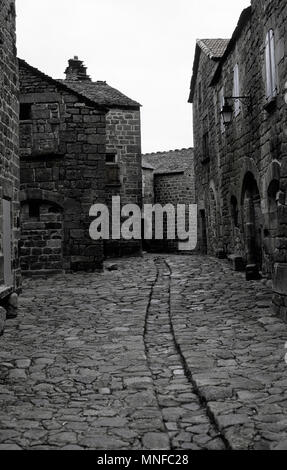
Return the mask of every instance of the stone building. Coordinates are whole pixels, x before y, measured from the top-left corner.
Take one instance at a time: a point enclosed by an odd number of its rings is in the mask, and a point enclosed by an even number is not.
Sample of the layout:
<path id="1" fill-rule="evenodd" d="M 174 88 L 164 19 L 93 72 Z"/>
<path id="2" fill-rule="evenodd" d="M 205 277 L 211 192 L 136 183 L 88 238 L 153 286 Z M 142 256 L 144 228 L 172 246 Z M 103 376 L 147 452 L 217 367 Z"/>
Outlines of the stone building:
<path id="1" fill-rule="evenodd" d="M 112 196 L 121 196 L 121 206 L 128 204 L 136 204 L 141 207 L 142 201 L 141 143 L 140 104 L 129 98 L 119 91 L 109 85 L 104 81 L 92 81 L 87 74 L 87 69 L 78 57 L 74 57 L 69 63 L 65 72 L 66 78 L 62 83 L 85 96 L 90 100 L 102 105 L 108 109 L 106 117 L 106 200 L 109 207 L 111 207 Z M 141 240 L 122 240 L 105 240 L 105 256 L 119 256 L 127 254 L 139 254 L 141 250 Z"/>
<path id="2" fill-rule="evenodd" d="M 142 158 L 143 184 L 143 198 L 144 204 L 159 204 L 163 206 L 167 204 L 171 204 L 175 207 L 179 204 L 186 204 L 186 206 L 195 203 L 194 158 L 193 147 L 187 149 L 175 150 L 167 152 L 161 152 L 144 154 Z M 178 240 L 156 240 L 144 242 L 144 248 L 150 251 L 155 251 L 174 252 L 178 251 Z"/>
<path id="3" fill-rule="evenodd" d="M 20 285 L 20 276 L 18 246 L 19 240 L 19 173 L 18 132 L 19 122 L 18 114 L 19 110 L 18 95 L 18 70 L 16 54 L 15 11 L 15 0 L 0 0 L 0 158 L 0 168 L 1 172 L 0 191 L 0 305 L 7 307 L 13 298 L 12 304 L 16 307 L 15 293 L 19 291 Z M 0 317 L 0 331 L 2 333 L 6 314 L 1 306 Z"/>
<path id="4" fill-rule="evenodd" d="M 20 113 L 21 227 L 21 266 L 23 274 L 53 274 L 65 271 L 93 270 L 102 268 L 103 256 L 103 241 L 93 241 L 88 234 L 91 221 L 89 215 L 90 207 L 97 202 L 105 202 L 106 108 L 76 91 L 44 74 L 23 61 L 19 59 L 20 85 Z"/>
<path id="5" fill-rule="evenodd" d="M 276 311 L 286 320 L 287 314 L 287 162 L 286 95 L 287 37 L 286 31 L 287 3 L 279 0 L 252 0 L 251 6 L 243 11 L 230 41 L 218 39 L 201 40 L 197 41 L 189 101 L 193 103 L 195 159 L 195 174 L 199 221 L 199 247 L 202 251 L 221 256 L 229 256 L 236 269 L 245 268 L 247 279 L 257 279 L 262 275 L 273 279 L 274 303 Z"/>

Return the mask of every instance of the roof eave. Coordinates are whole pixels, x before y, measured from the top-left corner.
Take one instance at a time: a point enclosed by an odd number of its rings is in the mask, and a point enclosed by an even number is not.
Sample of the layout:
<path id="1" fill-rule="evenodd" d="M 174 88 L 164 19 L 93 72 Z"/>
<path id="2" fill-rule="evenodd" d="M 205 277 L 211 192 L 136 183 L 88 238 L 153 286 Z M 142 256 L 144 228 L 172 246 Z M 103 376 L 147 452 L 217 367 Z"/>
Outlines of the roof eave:
<path id="1" fill-rule="evenodd" d="M 235 45 L 237 41 L 241 35 L 243 29 L 251 18 L 252 11 L 252 7 L 250 6 L 243 10 L 241 14 L 237 25 L 234 31 L 231 39 L 228 45 L 224 54 L 220 60 L 210 84 L 210 86 L 215 86 L 218 82 L 221 75 L 222 67 L 228 57 L 233 50 Z"/>
<path id="2" fill-rule="evenodd" d="M 188 102 L 189 103 L 193 104 L 194 99 L 194 95 L 196 84 L 197 79 L 198 71 L 200 56 L 201 52 L 204 52 L 200 46 L 199 47 L 199 42 L 197 42 L 196 45 L 194 61 L 193 68 L 193 74 L 191 80 L 190 88 L 190 92 Z M 205 54 L 208 58 L 214 62 L 218 62 L 220 61 L 220 57 L 213 56 Z"/>

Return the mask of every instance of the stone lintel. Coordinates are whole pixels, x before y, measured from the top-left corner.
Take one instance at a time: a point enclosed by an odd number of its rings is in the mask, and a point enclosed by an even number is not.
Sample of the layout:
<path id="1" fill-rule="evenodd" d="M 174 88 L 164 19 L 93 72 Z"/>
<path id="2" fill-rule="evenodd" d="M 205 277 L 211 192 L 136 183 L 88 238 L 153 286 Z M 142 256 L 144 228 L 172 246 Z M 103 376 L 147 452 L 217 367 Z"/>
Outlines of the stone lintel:
<path id="1" fill-rule="evenodd" d="M 41 103 L 53 103 L 58 102 L 58 103 L 62 102 L 62 98 L 60 94 L 59 93 L 49 92 L 45 92 L 41 93 L 34 93 L 20 94 L 20 103 L 23 104 L 28 103 L 26 104 Z"/>

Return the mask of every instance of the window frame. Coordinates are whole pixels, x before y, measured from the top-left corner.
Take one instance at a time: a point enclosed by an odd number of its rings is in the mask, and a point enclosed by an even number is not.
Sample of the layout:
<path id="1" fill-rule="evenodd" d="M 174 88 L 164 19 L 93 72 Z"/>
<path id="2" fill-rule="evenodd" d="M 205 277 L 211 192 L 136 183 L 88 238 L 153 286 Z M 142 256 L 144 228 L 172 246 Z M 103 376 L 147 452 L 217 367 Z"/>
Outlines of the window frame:
<path id="1" fill-rule="evenodd" d="M 240 91 L 240 81 L 239 66 L 237 62 L 234 66 L 233 71 L 233 97 L 239 97 L 241 92 Z M 234 115 L 237 116 L 240 114 L 241 110 L 241 104 L 239 99 L 235 99 L 234 102 Z"/>
<path id="2" fill-rule="evenodd" d="M 223 85 L 219 91 L 218 96 L 220 112 L 221 112 L 223 107 L 225 103 L 225 89 Z M 220 114 L 220 121 L 221 133 L 224 134 L 226 130 L 225 127 L 222 114 Z"/>
<path id="3" fill-rule="evenodd" d="M 276 55 L 275 38 L 274 29 L 269 29 L 266 35 L 265 44 L 265 69 L 266 97 L 267 101 L 270 101 L 276 97 L 278 93 L 278 79 L 277 72 Z"/>
<path id="4" fill-rule="evenodd" d="M 114 165 L 118 163 L 118 157 L 116 152 L 106 152 L 105 161 L 106 165 Z M 113 161 L 107 161 L 107 157 L 111 157 L 111 156 L 113 157 Z"/>

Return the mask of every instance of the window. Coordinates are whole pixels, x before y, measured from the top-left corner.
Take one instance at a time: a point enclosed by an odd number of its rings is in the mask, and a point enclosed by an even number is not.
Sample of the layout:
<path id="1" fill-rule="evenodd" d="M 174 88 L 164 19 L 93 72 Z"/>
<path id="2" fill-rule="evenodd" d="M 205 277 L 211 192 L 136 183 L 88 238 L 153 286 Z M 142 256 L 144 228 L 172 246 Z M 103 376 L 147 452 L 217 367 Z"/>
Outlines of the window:
<path id="1" fill-rule="evenodd" d="M 29 217 L 31 218 L 35 218 L 39 219 L 40 215 L 40 203 L 39 205 L 38 201 L 30 201 L 29 204 Z"/>
<path id="2" fill-rule="evenodd" d="M 233 72 L 233 97 L 238 97 L 240 96 L 240 92 L 239 73 L 239 67 L 237 63 L 234 67 Z M 234 113 L 236 117 L 240 112 L 240 100 L 238 99 L 237 98 L 234 102 Z"/>
<path id="3" fill-rule="evenodd" d="M 117 157 L 116 153 L 107 153 L 106 156 L 106 164 L 113 164 L 117 163 Z"/>
<path id="4" fill-rule="evenodd" d="M 275 39 L 274 32 L 272 29 L 268 31 L 266 38 L 265 51 L 265 58 L 266 80 L 266 94 L 267 100 L 271 100 L 273 98 L 277 95 L 278 88 L 277 77 L 276 63 L 275 54 Z"/>
<path id="5" fill-rule="evenodd" d="M 220 111 L 221 111 L 225 103 L 224 92 L 224 88 L 223 86 L 219 92 L 219 105 Z M 221 133 L 223 134 L 225 131 L 225 127 L 222 114 L 221 116 L 220 114 Z"/>
<path id="6" fill-rule="evenodd" d="M 31 120 L 31 111 L 32 105 L 28 103 L 21 103 L 20 106 L 20 121 Z"/>

